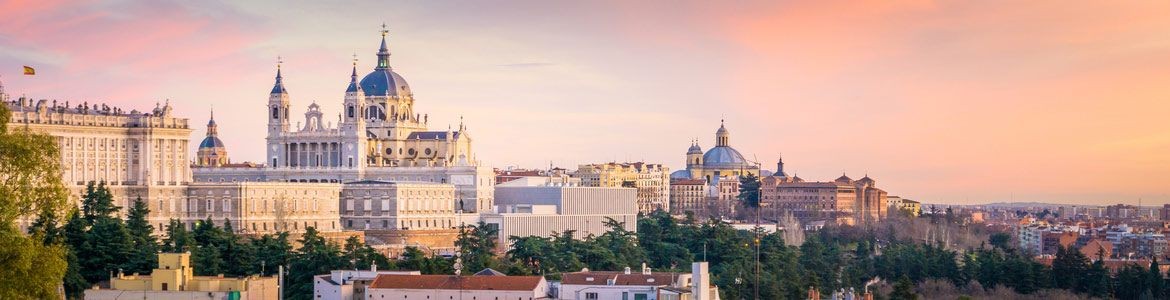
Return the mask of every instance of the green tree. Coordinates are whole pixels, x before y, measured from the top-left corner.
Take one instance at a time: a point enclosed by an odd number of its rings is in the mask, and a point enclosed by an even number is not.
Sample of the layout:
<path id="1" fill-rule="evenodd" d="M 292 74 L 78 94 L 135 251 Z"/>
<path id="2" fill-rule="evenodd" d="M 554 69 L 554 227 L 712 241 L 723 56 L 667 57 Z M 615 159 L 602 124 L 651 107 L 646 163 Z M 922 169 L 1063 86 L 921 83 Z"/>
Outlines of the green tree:
<path id="1" fill-rule="evenodd" d="M 147 221 L 150 211 L 146 202 L 141 199 L 141 197 L 137 197 L 130 209 L 127 215 L 126 226 L 131 236 L 132 249 L 128 263 L 125 268 L 125 272 L 130 273 L 136 272 L 144 274 L 148 273 L 157 266 L 157 254 L 159 250 L 159 246 L 157 240 L 154 235 L 154 227 Z"/>
<path id="2" fill-rule="evenodd" d="M 186 225 L 177 219 L 171 219 L 166 228 L 167 234 L 162 243 L 161 250 L 168 253 L 180 253 L 193 250 L 191 248 L 196 244 L 190 233 L 187 229 Z"/>
<path id="3" fill-rule="evenodd" d="M 297 250 L 296 259 L 290 261 L 289 274 L 286 280 L 285 294 L 290 299 L 313 299 L 313 276 L 320 274 L 326 274 L 333 270 L 344 268 L 348 264 L 342 256 L 340 249 L 335 243 L 330 243 L 322 237 L 314 227 L 306 227 L 305 232 L 299 242 L 302 246 Z"/>
<path id="4" fill-rule="evenodd" d="M 255 252 L 255 259 L 253 259 L 252 267 L 253 273 L 269 276 L 276 274 L 278 266 L 288 266 L 291 259 L 294 255 L 293 249 L 289 241 L 287 232 L 281 232 L 274 234 L 267 234 L 251 241 L 251 247 Z"/>
<path id="5" fill-rule="evenodd" d="M 918 299 L 918 295 L 914 291 L 913 283 L 908 277 L 904 276 L 897 281 L 894 288 L 889 297 L 892 300 L 914 300 Z"/>
<path id="6" fill-rule="evenodd" d="M 754 174 L 749 173 L 739 177 L 740 184 L 739 189 L 739 194 L 737 197 L 745 207 L 758 208 L 760 205 L 760 195 L 759 191 L 760 185 L 759 177 Z"/>
<path id="7" fill-rule="evenodd" d="M 1001 249 L 1010 249 L 1011 235 L 1007 233 L 994 233 L 989 237 L 989 242 L 993 247 Z"/>
<path id="8" fill-rule="evenodd" d="M 62 181 L 61 170 L 59 162 L 60 152 L 53 137 L 43 134 L 33 133 L 21 128 L 7 128 L 11 116 L 7 105 L 0 104 L 0 259 L 0 299 L 47 298 L 59 298 L 58 287 L 67 272 L 67 248 L 63 245 L 44 242 L 49 233 L 38 236 L 27 236 L 16 227 L 17 219 L 39 215 L 54 218 L 63 214 L 67 206 L 68 193 Z M 45 219 L 42 224 L 58 221 Z"/>
<path id="9" fill-rule="evenodd" d="M 483 269 L 498 265 L 495 251 L 497 246 L 498 230 L 494 225 L 490 225 L 480 220 L 475 226 L 467 225 L 461 226 L 459 236 L 455 244 L 459 249 L 464 268 L 463 269 L 464 274 L 469 274 L 477 272 Z"/>
<path id="10" fill-rule="evenodd" d="M 344 258 L 348 260 L 348 268 L 355 269 L 369 268 L 374 264 L 380 269 L 391 269 L 394 267 L 388 258 L 380 253 L 362 241 L 356 235 L 348 237 L 342 249 L 342 254 Z"/>

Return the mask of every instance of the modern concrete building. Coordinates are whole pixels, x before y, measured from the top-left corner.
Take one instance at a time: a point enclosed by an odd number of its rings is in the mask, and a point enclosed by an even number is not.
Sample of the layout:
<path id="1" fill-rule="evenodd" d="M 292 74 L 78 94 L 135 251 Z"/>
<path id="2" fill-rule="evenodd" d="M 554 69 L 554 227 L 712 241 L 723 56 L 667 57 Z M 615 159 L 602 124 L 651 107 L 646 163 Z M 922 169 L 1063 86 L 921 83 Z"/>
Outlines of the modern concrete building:
<path id="1" fill-rule="evenodd" d="M 113 299 L 278 299 L 279 290 L 277 279 L 273 277 L 250 276 L 238 278 L 219 276 L 194 276 L 194 270 L 190 263 L 190 253 L 159 253 L 159 267 L 153 270 L 150 275 L 131 275 L 119 274 L 111 280 L 108 289 L 96 288 L 85 291 L 84 298 L 100 300 Z"/>
<path id="2" fill-rule="evenodd" d="M 363 300 L 367 299 L 366 292 L 371 283 L 376 279 L 378 275 L 420 275 L 420 271 L 378 271 L 375 266 L 371 266 L 371 270 L 334 270 L 329 274 L 314 276 L 314 299 L 329 300 Z"/>
<path id="3" fill-rule="evenodd" d="M 633 163 L 609 163 L 580 165 L 578 169 L 573 176 L 581 179 L 581 185 L 589 187 L 631 187 L 637 189 L 638 208 L 640 212 L 647 213 L 657 210 L 669 211 L 670 175 L 668 169 L 659 164 L 651 164 L 640 162 Z"/>
<path id="4" fill-rule="evenodd" d="M 590 235 L 599 235 L 609 230 L 605 225 L 609 218 L 621 223 L 627 231 L 636 231 L 636 221 L 638 210 L 636 206 L 636 188 L 610 187 L 536 186 L 508 186 L 516 181 L 496 187 L 497 213 L 481 215 L 485 223 L 497 225 L 499 229 L 500 245 L 506 245 L 510 236 L 539 236 L 546 237 L 569 230 L 575 231 L 578 239 Z"/>

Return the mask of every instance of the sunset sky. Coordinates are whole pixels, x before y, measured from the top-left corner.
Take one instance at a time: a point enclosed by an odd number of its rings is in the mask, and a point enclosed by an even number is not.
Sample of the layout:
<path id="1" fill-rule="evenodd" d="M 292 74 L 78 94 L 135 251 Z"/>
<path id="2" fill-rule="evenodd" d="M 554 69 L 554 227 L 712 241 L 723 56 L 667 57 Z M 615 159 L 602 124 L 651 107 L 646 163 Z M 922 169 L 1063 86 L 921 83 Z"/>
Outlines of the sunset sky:
<path id="1" fill-rule="evenodd" d="M 867 173 L 891 194 L 928 202 L 973 204 L 1000 201 L 1037 201 L 1079 204 L 1170 204 L 1170 1 L 764 1 L 759 3 L 695 1 L 530 1 L 402 2 L 104 1 L 0 0 L 0 80 L 10 95 L 106 104 L 147 111 L 164 98 L 194 124 L 193 141 L 201 140 L 212 105 L 232 161 L 263 161 L 265 106 L 280 55 L 296 121 L 313 100 L 330 116 L 338 114 L 355 51 L 361 74 L 371 71 L 383 21 L 390 27 L 391 66 L 408 81 L 417 98 L 416 111 L 429 114 L 432 128 L 441 130 L 465 117 L 479 159 L 492 166 L 548 167 L 607 161 L 649 161 L 681 169 L 689 141 L 697 138 L 705 149 L 712 146 L 720 120 L 725 118 L 734 148 L 771 170 L 782 152 L 788 173 L 810 180 L 830 180 L 845 172 L 856 179 Z M 20 76 L 22 64 L 37 68 L 37 76 Z"/>

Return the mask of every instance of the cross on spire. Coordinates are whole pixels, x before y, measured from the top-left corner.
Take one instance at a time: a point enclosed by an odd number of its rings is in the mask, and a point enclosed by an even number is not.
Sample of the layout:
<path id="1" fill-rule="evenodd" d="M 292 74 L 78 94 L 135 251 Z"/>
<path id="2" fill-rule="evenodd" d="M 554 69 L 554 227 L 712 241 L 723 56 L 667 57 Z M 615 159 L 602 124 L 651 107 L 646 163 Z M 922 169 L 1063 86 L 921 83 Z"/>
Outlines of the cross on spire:
<path id="1" fill-rule="evenodd" d="M 278 62 L 277 65 L 278 69 L 280 68 L 282 63 L 283 63 L 282 57 L 280 56 L 277 57 Z"/>
<path id="2" fill-rule="evenodd" d="M 388 27 L 385 22 L 381 25 L 382 30 L 380 30 L 380 31 L 383 37 L 387 35 L 389 31 L 388 32 Z"/>

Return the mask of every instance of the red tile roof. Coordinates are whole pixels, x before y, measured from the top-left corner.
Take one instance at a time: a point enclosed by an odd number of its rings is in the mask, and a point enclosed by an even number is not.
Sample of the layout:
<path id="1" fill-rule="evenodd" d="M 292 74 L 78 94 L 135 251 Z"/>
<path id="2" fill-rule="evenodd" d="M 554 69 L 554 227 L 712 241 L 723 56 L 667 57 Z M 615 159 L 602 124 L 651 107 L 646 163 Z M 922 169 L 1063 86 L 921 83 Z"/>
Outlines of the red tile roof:
<path id="1" fill-rule="evenodd" d="M 370 288 L 379 289 L 410 289 L 433 290 L 437 289 L 446 290 L 501 290 L 524 291 L 535 290 L 544 279 L 540 276 L 464 276 L 442 275 L 413 275 L 381 274 L 371 283 Z"/>

